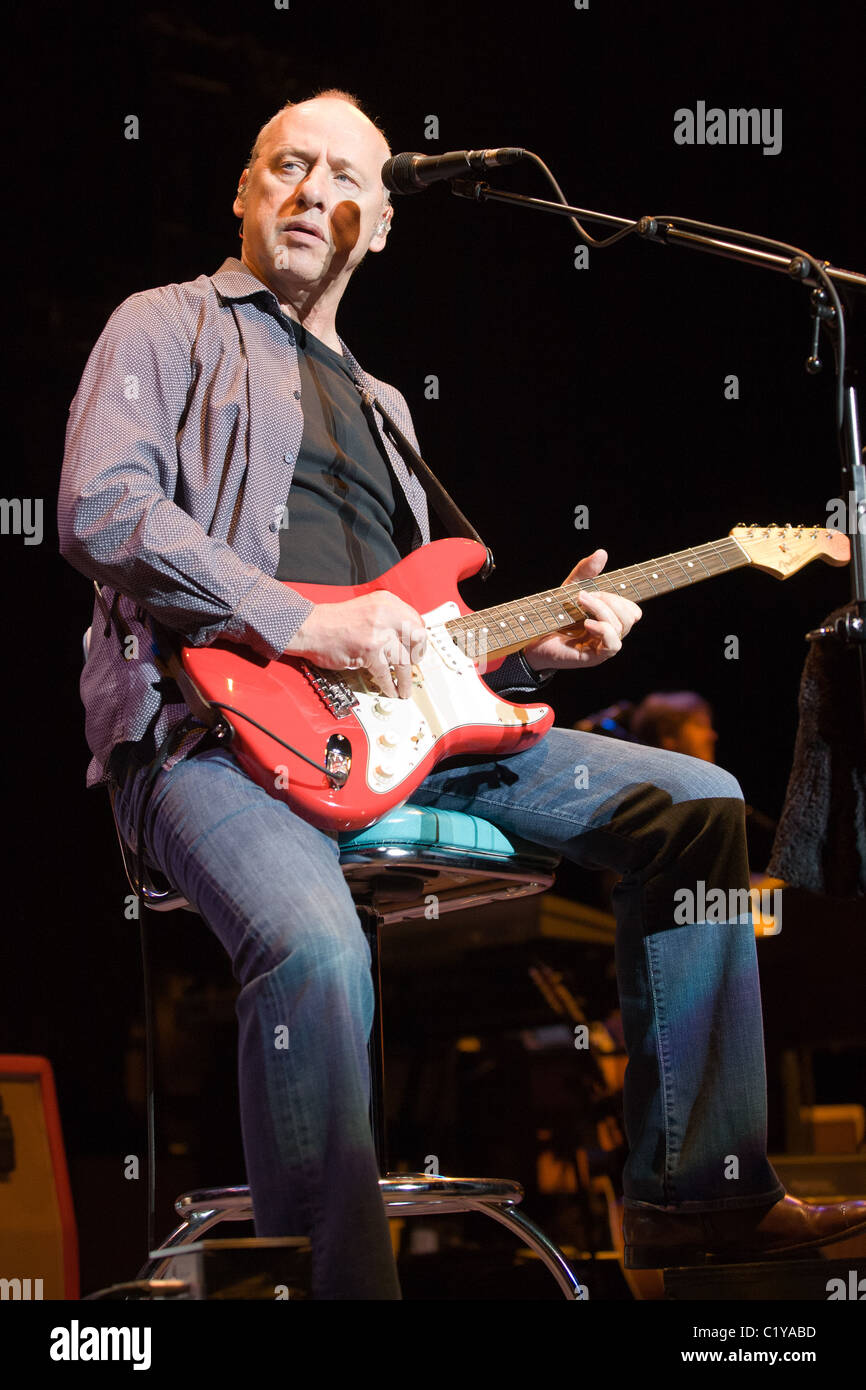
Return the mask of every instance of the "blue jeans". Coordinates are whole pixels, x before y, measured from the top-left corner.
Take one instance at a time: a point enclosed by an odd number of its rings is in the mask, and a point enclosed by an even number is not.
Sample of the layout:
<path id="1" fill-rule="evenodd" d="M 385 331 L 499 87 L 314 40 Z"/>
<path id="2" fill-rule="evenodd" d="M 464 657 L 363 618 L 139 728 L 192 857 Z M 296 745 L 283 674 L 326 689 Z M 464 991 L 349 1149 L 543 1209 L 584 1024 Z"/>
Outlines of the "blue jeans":
<path id="1" fill-rule="evenodd" d="M 616 870 L 622 877 L 615 890 L 617 974 L 628 1060 L 624 1085 L 624 1119 L 629 1152 L 622 1178 L 626 1205 L 692 1211 L 770 1204 L 785 1192 L 766 1156 L 766 1085 L 756 948 L 750 914 L 680 925 L 684 889 L 699 903 L 712 891 L 749 888 L 742 795 L 736 779 L 714 765 L 674 753 L 555 727 L 536 747 L 508 758 L 470 758 L 434 771 L 411 798 L 413 802 L 473 813 L 584 866 Z M 374 1009 L 369 950 L 342 874 L 336 843 L 253 783 L 226 749 L 210 747 L 159 773 L 145 819 L 145 851 L 195 907 L 226 949 L 241 987 L 238 1002 L 241 1125 L 257 1235 L 311 1235 L 315 1297 L 329 1299 L 400 1298 L 369 1123 L 368 1041 Z M 118 760 L 116 812 L 124 836 L 134 847 L 144 776 L 133 757 Z"/>

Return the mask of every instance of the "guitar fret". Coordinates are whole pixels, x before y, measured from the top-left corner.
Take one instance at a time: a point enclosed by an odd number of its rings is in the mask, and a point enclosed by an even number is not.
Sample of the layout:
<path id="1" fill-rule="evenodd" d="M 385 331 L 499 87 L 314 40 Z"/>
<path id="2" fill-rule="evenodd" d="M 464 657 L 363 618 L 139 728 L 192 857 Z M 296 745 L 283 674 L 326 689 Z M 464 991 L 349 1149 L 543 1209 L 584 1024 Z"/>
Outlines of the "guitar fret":
<path id="1" fill-rule="evenodd" d="M 520 601 L 499 605 L 451 620 L 446 626 L 453 632 L 468 633 L 482 640 L 483 649 L 492 654 L 515 644 L 526 645 L 537 637 L 553 633 L 580 622 L 585 613 L 577 601 L 578 592 L 616 592 L 639 601 L 692 584 L 745 563 L 740 547 L 730 537 L 656 558 L 640 565 L 633 565 L 592 579 L 529 595 Z"/>
<path id="2" fill-rule="evenodd" d="M 667 574 L 663 558 L 653 558 L 644 569 L 647 581 L 653 585 L 653 592 L 658 592 L 655 586 L 656 581 L 662 582 L 667 581 L 669 588 L 674 588 L 675 586 Z M 646 594 L 647 597 L 652 595 Z"/>
<path id="3" fill-rule="evenodd" d="M 680 571 L 689 583 L 691 582 L 691 578 L 685 566 L 678 556 L 672 556 L 672 558 L 678 566 Z"/>
<path id="4" fill-rule="evenodd" d="M 694 564 L 696 563 L 701 566 L 704 575 L 697 574 L 693 577 L 697 578 L 707 576 L 711 573 L 703 563 L 697 551 L 693 550 L 691 554 L 695 559 L 689 559 L 686 563 L 689 569 L 693 568 Z"/>

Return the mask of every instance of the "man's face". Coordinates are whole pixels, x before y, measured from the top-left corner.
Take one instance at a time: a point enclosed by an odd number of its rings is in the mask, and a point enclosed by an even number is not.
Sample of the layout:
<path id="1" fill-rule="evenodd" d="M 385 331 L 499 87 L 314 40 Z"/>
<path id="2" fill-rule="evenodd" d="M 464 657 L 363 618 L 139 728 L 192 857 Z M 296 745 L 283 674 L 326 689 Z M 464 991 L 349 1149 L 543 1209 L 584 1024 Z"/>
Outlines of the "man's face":
<path id="1" fill-rule="evenodd" d="M 293 289 L 305 293 L 342 281 L 343 285 L 369 249 L 376 252 L 384 246 L 392 210 L 386 206 L 380 170 L 389 153 L 387 144 L 363 114 L 344 100 L 322 97 L 289 109 L 266 130 L 258 156 L 245 179 L 247 196 L 235 199 L 234 212 L 244 218 L 244 261 L 263 279 L 284 289 L 290 298 Z"/>

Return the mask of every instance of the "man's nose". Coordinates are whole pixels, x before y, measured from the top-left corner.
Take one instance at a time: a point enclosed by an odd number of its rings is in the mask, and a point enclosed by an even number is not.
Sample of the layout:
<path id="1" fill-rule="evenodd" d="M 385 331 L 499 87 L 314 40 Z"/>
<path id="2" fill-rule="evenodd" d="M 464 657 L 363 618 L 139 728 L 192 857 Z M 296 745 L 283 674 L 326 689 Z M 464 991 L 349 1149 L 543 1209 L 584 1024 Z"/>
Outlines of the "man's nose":
<path id="1" fill-rule="evenodd" d="M 308 206 L 325 207 L 327 194 L 326 172 L 320 165 L 313 165 L 309 170 L 306 176 L 297 186 L 295 190 L 296 196 L 301 199 Z"/>

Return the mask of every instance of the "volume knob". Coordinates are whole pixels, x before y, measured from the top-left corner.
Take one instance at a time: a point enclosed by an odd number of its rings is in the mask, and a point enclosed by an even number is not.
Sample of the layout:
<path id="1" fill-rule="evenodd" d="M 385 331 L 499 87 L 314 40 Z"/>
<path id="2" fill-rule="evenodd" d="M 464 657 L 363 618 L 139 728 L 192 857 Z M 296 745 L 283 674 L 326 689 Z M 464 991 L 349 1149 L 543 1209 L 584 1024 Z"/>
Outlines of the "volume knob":
<path id="1" fill-rule="evenodd" d="M 373 713 L 380 717 L 388 717 L 392 713 L 394 706 L 394 700 L 381 695 L 377 695 L 374 700 L 372 707 Z"/>

